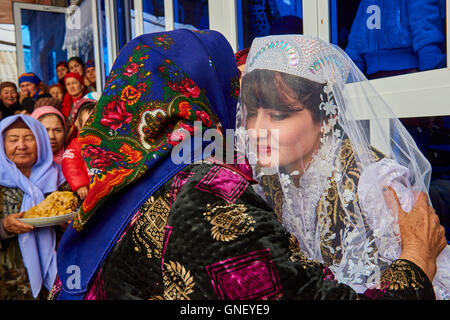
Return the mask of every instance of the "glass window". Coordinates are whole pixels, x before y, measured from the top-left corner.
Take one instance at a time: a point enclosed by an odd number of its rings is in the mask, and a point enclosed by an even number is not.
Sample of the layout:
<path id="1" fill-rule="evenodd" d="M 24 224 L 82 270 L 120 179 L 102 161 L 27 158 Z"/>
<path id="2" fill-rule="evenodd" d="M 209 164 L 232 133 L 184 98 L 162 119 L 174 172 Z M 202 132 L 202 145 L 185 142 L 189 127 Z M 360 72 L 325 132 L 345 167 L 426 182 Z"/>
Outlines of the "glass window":
<path id="1" fill-rule="evenodd" d="M 394 0 L 330 0 L 331 42 L 343 48 L 368 79 L 373 79 L 441 68 L 446 67 L 446 13 L 445 0 L 426 0 L 416 1 Z M 429 161 L 432 167 L 432 186 L 437 182 L 449 185 L 450 167 L 448 160 L 450 155 L 450 117 L 436 117 L 405 118 L 399 119 L 411 135 L 419 148 Z"/>
<path id="2" fill-rule="evenodd" d="M 106 73 L 101 76 L 105 79 L 108 75 L 111 67 L 110 63 L 110 59 L 111 59 L 108 47 L 108 36 L 107 23 L 105 5 L 105 0 L 97 0 L 99 3 L 100 14 L 99 16 L 100 42 L 100 55 L 102 55 L 104 64 L 105 72 Z"/>
<path id="3" fill-rule="evenodd" d="M 164 4 L 164 0 L 143 0 L 143 11 L 144 29 L 144 33 L 160 32 L 165 30 Z"/>
<path id="4" fill-rule="evenodd" d="M 209 29 L 208 0 L 173 0 L 174 20 L 174 28 L 177 29 L 184 28 L 201 30 L 202 29 Z"/>
<path id="5" fill-rule="evenodd" d="M 450 116 L 437 116 L 435 117 L 424 117 L 404 118 L 400 119 L 402 123 L 411 135 L 416 143 L 418 147 L 428 160 L 432 167 L 432 173 L 431 180 L 450 180 L 450 164 L 448 160 L 450 157 Z"/>
<path id="6" fill-rule="evenodd" d="M 445 28 L 446 15 L 445 0 L 426 0 L 416 1 L 394 0 L 330 0 L 331 41 L 344 49 L 368 79 L 372 79 L 446 67 L 446 41 Z"/>
<path id="7" fill-rule="evenodd" d="M 303 34 L 302 7 L 302 0 L 237 0 L 238 22 L 238 28 L 239 50 L 250 47 L 252 42 L 255 37 L 259 37 L 277 34 Z"/>
<path id="8" fill-rule="evenodd" d="M 22 39 L 24 58 L 24 70 L 27 72 L 31 70 L 32 70 L 31 59 L 31 48 L 30 35 L 30 31 L 28 25 L 23 25 L 21 26 L 22 34 Z"/>
<path id="9" fill-rule="evenodd" d="M 21 9 L 22 23 L 22 37 L 24 52 L 24 68 L 25 72 L 33 72 L 39 76 L 45 84 L 53 84 L 55 81 L 55 67 L 53 63 L 55 59 L 62 60 L 67 60 L 67 54 L 63 46 L 65 41 L 65 15 L 62 13 L 47 12 L 25 9 Z"/>
<path id="10" fill-rule="evenodd" d="M 132 12 L 134 12 L 134 1 L 130 0 L 116 0 L 117 20 L 116 22 L 119 47 L 119 49 L 121 48 L 128 42 L 133 38 L 133 34 L 132 34 L 134 22 L 134 16 L 132 16 Z"/>

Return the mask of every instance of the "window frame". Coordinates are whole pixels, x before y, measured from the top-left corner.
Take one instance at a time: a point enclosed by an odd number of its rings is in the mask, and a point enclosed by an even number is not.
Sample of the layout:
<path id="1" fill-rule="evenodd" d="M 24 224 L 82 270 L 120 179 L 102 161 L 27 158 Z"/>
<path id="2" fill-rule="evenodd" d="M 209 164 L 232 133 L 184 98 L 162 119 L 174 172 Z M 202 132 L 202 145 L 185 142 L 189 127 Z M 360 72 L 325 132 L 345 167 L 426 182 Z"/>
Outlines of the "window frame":
<path id="1" fill-rule="evenodd" d="M 27 10 L 58 13 L 67 14 L 67 7 L 60 7 L 54 6 L 33 4 L 29 3 L 13 2 L 13 22 L 15 29 L 16 46 L 17 72 L 19 76 L 25 72 L 24 47 L 23 49 L 22 31 L 21 27 L 22 25 L 22 17 L 21 10 Z"/>
<path id="2" fill-rule="evenodd" d="M 450 58 L 448 52 L 450 48 L 450 23 L 447 17 L 446 33 L 447 35 L 447 67 L 438 69 L 376 79 L 368 80 L 392 109 L 393 113 L 399 118 L 429 117 L 450 115 Z M 330 14 L 331 0 L 309 0 L 302 3 L 308 3 L 307 9 L 302 12 L 304 17 L 310 17 L 306 20 L 307 26 L 304 25 L 305 34 L 316 36 L 328 42 L 331 42 L 331 29 Z M 376 129 L 371 124 L 371 144 L 379 150 L 388 154 L 388 150 L 384 147 L 389 144 L 375 137 L 390 137 L 390 132 L 389 119 L 377 120 L 380 127 Z M 450 0 L 446 0 L 446 16 L 450 18 Z M 378 129 L 383 130 L 383 134 L 379 135 L 375 134 Z"/>
<path id="3" fill-rule="evenodd" d="M 447 18 L 447 68 L 424 71 L 408 74 L 370 80 L 369 81 L 392 108 L 395 115 L 400 118 L 417 117 L 425 117 L 450 115 L 450 57 L 448 53 L 450 46 L 450 22 Z M 304 2 L 316 3 L 316 15 L 317 33 L 307 33 L 318 37 L 328 42 L 331 40 L 330 7 L 330 0 L 309 0 Z M 446 11 L 447 17 L 450 17 L 450 0 L 446 0 Z M 308 12 L 302 11 L 305 17 L 313 12 Z M 313 17 L 306 21 L 312 24 Z M 313 28 L 307 28 L 308 32 Z"/>

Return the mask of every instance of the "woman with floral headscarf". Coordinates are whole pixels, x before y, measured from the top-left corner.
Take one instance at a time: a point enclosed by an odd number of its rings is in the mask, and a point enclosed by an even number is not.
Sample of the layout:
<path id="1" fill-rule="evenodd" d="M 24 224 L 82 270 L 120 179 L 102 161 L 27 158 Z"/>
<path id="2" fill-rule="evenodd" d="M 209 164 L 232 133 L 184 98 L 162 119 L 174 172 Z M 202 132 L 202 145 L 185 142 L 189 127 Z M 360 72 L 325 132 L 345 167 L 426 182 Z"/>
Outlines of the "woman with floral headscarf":
<path id="1" fill-rule="evenodd" d="M 143 35 L 129 42 L 119 53 L 96 109 L 79 134 L 82 152 L 91 178 L 90 188 L 82 206 L 64 235 L 58 251 L 58 272 L 60 280 L 55 284 L 51 297 L 61 299 L 195 299 L 359 298 L 351 288 L 333 281 L 328 269 L 318 263 L 307 260 L 297 246 L 295 238 L 289 235 L 276 220 L 272 211 L 253 191 L 250 166 L 231 149 L 223 162 L 221 142 L 233 142 L 234 136 L 226 136 L 226 129 L 234 129 L 238 88 L 238 71 L 231 46 L 220 33 L 208 30 L 197 32 L 180 29 L 174 31 Z M 407 262 L 396 262 L 388 271 L 409 280 L 398 290 L 387 290 L 381 293 L 384 298 L 431 298 L 434 293 L 422 270 Z M 386 280 L 398 281 L 388 274 Z M 372 297 L 378 291 L 368 291 Z M 404 264 L 411 267 L 403 271 Z"/>
<path id="2" fill-rule="evenodd" d="M 257 190 L 271 205 L 287 230 L 295 236 L 307 257 L 325 264 L 332 270 L 338 280 L 361 292 L 378 284 L 388 266 L 400 256 L 402 247 L 398 224 L 403 211 L 410 211 L 417 198 L 415 192 L 427 192 L 431 170 L 429 163 L 389 107 L 343 51 L 321 40 L 310 36 L 283 35 L 258 38 L 253 43 L 246 61 L 246 69 L 242 80 L 241 97 L 238 115 L 239 149 L 254 159 L 254 176 L 260 183 Z M 437 272 L 432 268 L 429 277 L 433 282 L 437 297 L 441 299 L 450 298 L 450 253 L 447 247 L 439 257 Z M 389 206 L 392 196 L 384 187 L 393 187 L 403 206 L 397 210 Z M 372 140 L 382 152 L 370 145 Z M 445 248 L 445 241 L 438 248 Z"/>

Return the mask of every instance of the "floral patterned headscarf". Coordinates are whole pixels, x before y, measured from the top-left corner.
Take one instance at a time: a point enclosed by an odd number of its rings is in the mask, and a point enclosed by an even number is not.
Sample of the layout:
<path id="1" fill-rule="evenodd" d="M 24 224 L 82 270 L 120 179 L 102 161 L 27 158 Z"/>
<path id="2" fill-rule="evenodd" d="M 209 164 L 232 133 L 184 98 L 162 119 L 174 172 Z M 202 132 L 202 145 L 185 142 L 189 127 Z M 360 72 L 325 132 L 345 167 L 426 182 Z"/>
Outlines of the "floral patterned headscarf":
<path id="1" fill-rule="evenodd" d="M 147 173 L 151 172 L 156 166 L 163 166 L 171 161 L 170 156 L 172 149 L 183 139 L 187 132 L 194 133 L 194 121 L 201 121 L 203 130 L 210 128 L 216 128 L 221 131 L 235 126 L 235 111 L 239 87 L 238 82 L 238 72 L 232 49 L 223 36 L 216 31 L 205 31 L 195 32 L 181 29 L 173 31 L 143 35 L 128 43 L 121 51 L 112 69 L 96 109 L 80 132 L 79 139 L 82 146 L 82 154 L 87 164 L 91 179 L 89 192 L 80 210 L 74 219 L 73 228 L 80 231 L 92 215 L 104 202 L 126 186 L 131 184 Z"/>

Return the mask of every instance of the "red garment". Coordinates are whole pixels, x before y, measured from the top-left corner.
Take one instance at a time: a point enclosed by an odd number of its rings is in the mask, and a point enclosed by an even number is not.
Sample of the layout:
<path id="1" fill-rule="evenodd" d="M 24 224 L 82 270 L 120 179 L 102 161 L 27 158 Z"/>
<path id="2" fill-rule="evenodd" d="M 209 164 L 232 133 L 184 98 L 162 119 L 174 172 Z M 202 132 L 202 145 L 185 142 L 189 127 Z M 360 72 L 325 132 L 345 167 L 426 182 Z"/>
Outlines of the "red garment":
<path id="1" fill-rule="evenodd" d="M 80 188 L 84 186 L 89 187 L 90 180 L 87 167 L 85 162 L 82 156 L 81 146 L 78 141 L 78 137 L 75 137 L 66 149 L 63 156 L 62 165 L 62 170 L 67 182 L 73 191 L 76 192 Z"/>
<path id="2" fill-rule="evenodd" d="M 62 108 L 61 112 L 63 113 L 66 118 L 68 118 L 72 109 L 72 108 L 77 101 L 83 97 L 84 92 L 83 90 L 83 94 L 76 98 L 71 97 L 67 92 L 65 95 L 62 104 Z"/>

